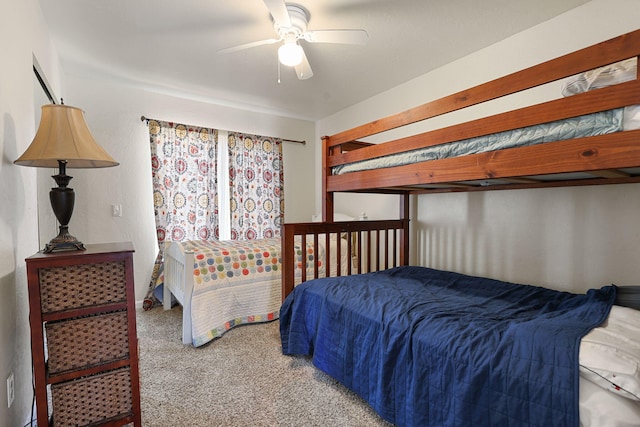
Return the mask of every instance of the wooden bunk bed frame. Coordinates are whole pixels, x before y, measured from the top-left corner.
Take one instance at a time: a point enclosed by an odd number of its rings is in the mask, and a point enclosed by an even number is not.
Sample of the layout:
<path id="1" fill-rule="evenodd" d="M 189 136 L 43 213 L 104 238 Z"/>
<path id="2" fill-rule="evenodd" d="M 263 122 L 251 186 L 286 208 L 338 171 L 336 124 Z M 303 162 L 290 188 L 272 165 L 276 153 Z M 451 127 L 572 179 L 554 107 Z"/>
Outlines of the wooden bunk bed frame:
<path id="1" fill-rule="evenodd" d="M 336 134 L 322 138 L 322 224 L 284 224 L 283 233 L 283 299 L 294 289 L 295 254 L 290 250 L 295 235 L 317 235 L 329 232 L 344 232 L 367 236 L 396 232 L 398 239 L 372 239 L 379 244 L 398 244 L 400 256 L 389 265 L 379 262 L 380 255 L 395 250 L 381 247 L 358 248 L 362 263 L 372 266 L 372 270 L 408 264 L 409 230 L 409 195 L 432 193 L 631 183 L 640 182 L 640 130 L 631 130 L 584 138 L 577 138 L 519 148 L 514 148 L 373 170 L 334 175 L 331 170 L 339 165 L 500 132 L 617 108 L 640 104 L 640 78 L 637 73 L 635 80 L 486 117 L 377 144 L 370 144 L 361 140 L 368 137 L 557 81 L 590 70 L 640 55 L 640 29 L 416 107 Z M 396 222 L 377 221 L 333 222 L 334 194 L 340 192 L 401 194 L 400 220 Z M 357 242 L 373 240 L 357 238 Z"/>
<path id="2" fill-rule="evenodd" d="M 318 263 L 314 263 L 314 267 L 309 278 L 306 270 L 297 265 L 297 255 L 295 251 L 294 239 L 298 237 L 302 240 L 301 247 L 306 247 L 307 241 L 316 246 L 313 253 L 318 253 L 317 246 L 319 241 L 326 239 L 333 234 L 343 234 L 346 240 L 352 243 L 348 246 L 347 263 L 346 267 L 341 264 L 341 255 L 338 248 L 335 269 L 330 268 L 331 258 L 324 258 L 325 271 L 335 270 L 337 275 L 341 275 L 344 271 L 354 274 L 376 271 L 402 265 L 409 265 L 409 194 L 405 193 L 402 198 L 401 209 L 401 219 L 397 220 L 340 222 L 330 223 L 291 223 L 282 225 L 282 300 L 294 290 L 296 269 L 300 270 L 301 281 L 319 277 Z"/>

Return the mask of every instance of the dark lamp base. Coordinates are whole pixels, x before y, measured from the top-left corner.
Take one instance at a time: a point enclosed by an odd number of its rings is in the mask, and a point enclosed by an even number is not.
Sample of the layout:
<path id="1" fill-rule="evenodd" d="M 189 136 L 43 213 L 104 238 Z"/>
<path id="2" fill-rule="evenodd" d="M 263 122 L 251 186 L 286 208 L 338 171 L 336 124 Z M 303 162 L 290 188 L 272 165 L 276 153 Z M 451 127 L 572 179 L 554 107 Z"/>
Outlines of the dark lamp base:
<path id="1" fill-rule="evenodd" d="M 83 243 L 73 236 L 68 233 L 68 227 L 64 226 L 60 226 L 60 231 L 58 235 L 54 238 L 47 244 L 45 246 L 43 253 L 49 253 L 53 252 L 66 251 L 79 250 L 81 251 L 86 250 Z"/>
<path id="2" fill-rule="evenodd" d="M 48 253 L 62 251 L 85 250 L 84 244 L 75 237 L 69 234 L 68 229 L 68 224 L 71 218 L 74 206 L 75 196 L 73 189 L 67 187 L 72 177 L 66 174 L 66 160 L 58 160 L 59 168 L 59 173 L 53 177 L 59 187 L 52 188 L 50 192 L 50 201 L 54 212 L 59 223 L 59 234 L 46 245 L 43 252 Z"/>

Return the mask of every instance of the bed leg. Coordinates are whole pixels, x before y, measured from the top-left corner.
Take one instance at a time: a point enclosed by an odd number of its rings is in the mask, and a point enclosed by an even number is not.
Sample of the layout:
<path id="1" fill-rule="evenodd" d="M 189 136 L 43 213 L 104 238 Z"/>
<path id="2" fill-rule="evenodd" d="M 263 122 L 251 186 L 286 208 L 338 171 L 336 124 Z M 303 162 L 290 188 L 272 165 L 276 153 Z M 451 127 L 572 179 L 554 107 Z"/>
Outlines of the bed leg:
<path id="1" fill-rule="evenodd" d="M 170 291 L 168 286 L 165 284 L 163 284 L 163 309 L 165 310 L 169 310 L 171 309 L 171 305 L 172 295 Z"/>
<path id="2" fill-rule="evenodd" d="M 190 296 L 189 301 L 185 301 L 185 303 L 183 306 L 182 332 L 182 340 L 183 344 L 188 345 L 192 344 L 192 336 L 191 313 L 191 307 Z"/>

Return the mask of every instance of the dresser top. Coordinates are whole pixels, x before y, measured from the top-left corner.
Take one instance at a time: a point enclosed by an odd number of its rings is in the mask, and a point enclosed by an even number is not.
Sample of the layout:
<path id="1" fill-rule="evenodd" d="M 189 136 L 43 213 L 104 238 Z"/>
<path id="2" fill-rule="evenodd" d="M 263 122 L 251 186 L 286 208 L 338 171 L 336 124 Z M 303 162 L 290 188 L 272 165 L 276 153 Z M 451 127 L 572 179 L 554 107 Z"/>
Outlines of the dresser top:
<path id="1" fill-rule="evenodd" d="M 131 242 L 118 242 L 114 243 L 86 244 L 86 250 L 83 251 L 79 250 L 72 250 L 49 253 L 44 253 L 40 251 L 26 259 L 30 260 L 41 259 L 45 258 L 48 259 L 54 258 L 58 259 L 63 258 L 71 258 L 81 256 L 122 252 L 134 252 L 133 246 Z"/>

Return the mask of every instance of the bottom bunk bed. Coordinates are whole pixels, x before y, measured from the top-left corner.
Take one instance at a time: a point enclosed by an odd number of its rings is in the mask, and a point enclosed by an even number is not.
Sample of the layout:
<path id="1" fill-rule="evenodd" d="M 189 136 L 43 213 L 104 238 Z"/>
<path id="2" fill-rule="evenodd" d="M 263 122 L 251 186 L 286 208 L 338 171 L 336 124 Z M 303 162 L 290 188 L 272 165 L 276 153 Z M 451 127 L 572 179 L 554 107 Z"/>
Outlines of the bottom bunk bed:
<path id="1" fill-rule="evenodd" d="M 401 239 L 402 267 L 379 268 L 383 271 L 343 277 L 312 280 L 295 286 L 293 269 L 296 261 L 285 251 L 283 294 L 286 298 L 279 314 L 283 353 L 311 356 L 315 365 L 364 398 L 383 418 L 402 426 L 603 426 L 638 426 L 640 422 L 640 314 L 637 309 L 614 305 L 617 287 L 608 286 L 579 295 L 417 267 L 408 267 L 408 234 Z M 408 196 L 434 193 L 630 183 L 640 183 L 640 131 L 637 118 L 640 102 L 640 80 L 637 67 L 640 54 L 640 29 L 398 113 L 322 138 L 322 220 L 332 222 L 336 192 L 401 194 L 401 219 L 409 223 Z M 587 134 L 573 132 L 575 121 L 596 113 L 612 114 L 617 126 Z M 488 144 L 482 137 L 501 140 L 517 128 L 534 137 L 522 146 Z M 438 119 L 455 120 L 454 114 L 475 119 L 441 127 Z M 513 105 L 530 100 L 534 101 L 502 113 L 496 104 Z M 578 91 L 556 92 L 562 83 L 581 86 Z M 298 232 L 288 233 L 285 223 L 284 246 L 288 247 Z M 410 156 L 411 162 L 390 163 L 388 157 Z M 632 111 L 633 125 L 624 119 L 623 110 Z M 544 103 L 530 93 L 544 91 Z M 548 128 L 569 126 L 556 135 Z M 476 145 L 461 154 L 459 145 Z M 622 79 L 616 74 L 624 68 Z"/>
<path id="2" fill-rule="evenodd" d="M 497 426 L 633 426 L 640 422 L 640 311 L 615 305 L 616 286 L 607 286 L 581 295 L 418 267 L 404 266 L 377 272 L 345 277 L 318 279 L 299 284 L 286 299 L 279 314 L 283 354 L 311 356 L 315 366 L 361 396 L 386 420 L 400 426 L 463 426 L 474 425 Z"/>

